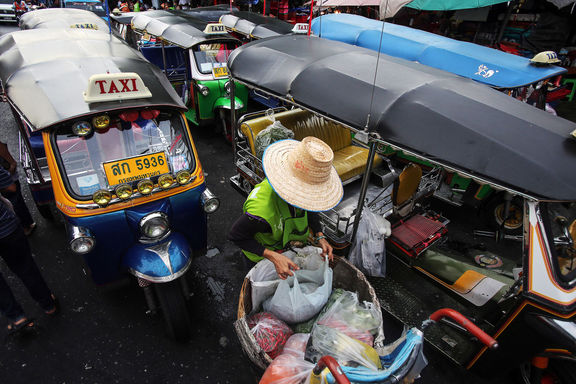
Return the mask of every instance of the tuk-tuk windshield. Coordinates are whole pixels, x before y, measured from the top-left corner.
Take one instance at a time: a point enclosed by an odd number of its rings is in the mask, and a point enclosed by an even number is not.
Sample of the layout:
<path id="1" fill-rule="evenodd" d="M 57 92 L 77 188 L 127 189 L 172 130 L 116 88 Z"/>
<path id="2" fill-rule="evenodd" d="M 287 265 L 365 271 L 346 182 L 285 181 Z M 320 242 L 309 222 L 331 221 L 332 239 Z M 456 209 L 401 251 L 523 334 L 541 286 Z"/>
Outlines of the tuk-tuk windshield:
<path id="1" fill-rule="evenodd" d="M 72 128 L 77 121 L 67 125 L 56 131 L 56 143 L 67 180 L 67 187 L 72 195 L 80 199 L 87 199 L 98 190 L 125 183 L 131 184 L 143 178 L 152 178 L 168 172 L 175 174 L 182 169 L 195 170 L 195 164 L 185 127 L 179 114 L 163 113 L 156 111 L 146 111 L 158 115 L 147 119 L 142 117 L 143 113 L 131 111 L 110 116 L 110 124 L 108 128 L 98 130 L 84 137 L 80 137 L 73 133 Z M 126 160 L 119 163 L 123 168 L 117 172 L 106 174 L 104 168 L 105 163 L 112 165 L 119 160 Z M 86 118 L 86 122 L 92 121 Z"/>
<path id="2" fill-rule="evenodd" d="M 73 8 L 87 10 L 92 12 L 101 17 L 102 17 L 106 16 L 106 12 L 102 6 L 102 5 L 97 2 L 96 2 L 71 1 L 73 2 L 66 2 L 66 8 Z"/>
<path id="3" fill-rule="evenodd" d="M 227 59 L 234 49 L 238 46 L 236 42 L 219 42 L 221 43 L 199 44 L 191 48 L 192 49 L 198 70 L 203 74 L 208 74 L 212 73 L 213 68 L 222 67 L 226 67 Z"/>
<path id="4" fill-rule="evenodd" d="M 553 244 L 553 251 L 556 262 L 555 266 L 560 277 L 563 281 L 568 282 L 573 281 L 576 277 L 576 202 L 569 203 L 549 203 L 545 204 L 545 210 L 542 216 L 545 221 L 545 225 L 551 233 L 548 240 Z"/>

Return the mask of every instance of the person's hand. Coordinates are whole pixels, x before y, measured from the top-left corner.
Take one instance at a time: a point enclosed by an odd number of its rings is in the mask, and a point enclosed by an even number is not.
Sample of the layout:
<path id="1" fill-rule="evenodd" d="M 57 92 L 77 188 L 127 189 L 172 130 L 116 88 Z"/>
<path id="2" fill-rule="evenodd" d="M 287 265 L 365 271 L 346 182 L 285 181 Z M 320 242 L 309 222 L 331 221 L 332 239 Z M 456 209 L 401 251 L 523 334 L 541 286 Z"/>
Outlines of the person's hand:
<path id="1" fill-rule="evenodd" d="M 329 242 L 325 238 L 321 238 L 323 239 L 318 240 L 318 245 L 322 248 L 322 252 L 321 256 L 323 257 L 327 257 L 329 261 L 333 261 L 333 249 Z"/>
<path id="2" fill-rule="evenodd" d="M 274 264 L 276 271 L 280 279 L 285 280 L 288 276 L 293 276 L 293 271 L 300 269 L 294 262 L 287 257 L 281 254 L 271 250 L 265 249 L 263 256 Z"/>

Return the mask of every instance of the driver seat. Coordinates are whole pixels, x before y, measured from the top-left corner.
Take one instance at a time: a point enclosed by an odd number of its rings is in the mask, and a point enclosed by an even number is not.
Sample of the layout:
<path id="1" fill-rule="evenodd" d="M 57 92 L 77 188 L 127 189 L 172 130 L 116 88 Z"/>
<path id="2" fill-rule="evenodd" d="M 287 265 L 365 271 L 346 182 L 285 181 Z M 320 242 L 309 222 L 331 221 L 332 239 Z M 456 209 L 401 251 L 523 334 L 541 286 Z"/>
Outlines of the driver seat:
<path id="1" fill-rule="evenodd" d="M 416 194 L 422 178 L 422 168 L 415 164 L 411 163 L 406 166 L 397 178 L 395 179 L 393 187 L 392 196 L 393 210 L 394 214 L 400 217 L 406 217 L 411 213 L 414 207 Z"/>

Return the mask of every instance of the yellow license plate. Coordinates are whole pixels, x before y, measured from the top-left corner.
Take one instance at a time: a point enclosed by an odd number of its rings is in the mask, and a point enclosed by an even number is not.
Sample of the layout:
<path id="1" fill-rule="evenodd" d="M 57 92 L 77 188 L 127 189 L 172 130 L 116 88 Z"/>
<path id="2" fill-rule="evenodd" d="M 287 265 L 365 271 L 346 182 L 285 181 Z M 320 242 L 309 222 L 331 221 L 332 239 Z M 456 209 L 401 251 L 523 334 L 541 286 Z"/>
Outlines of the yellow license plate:
<path id="1" fill-rule="evenodd" d="M 213 70 L 213 74 L 215 78 L 227 77 L 228 76 L 228 72 L 227 67 L 214 67 Z"/>
<path id="2" fill-rule="evenodd" d="M 130 183 L 134 181 L 161 175 L 170 172 L 164 151 L 156 153 L 103 163 L 104 169 L 109 185 L 116 185 L 126 183 Z"/>

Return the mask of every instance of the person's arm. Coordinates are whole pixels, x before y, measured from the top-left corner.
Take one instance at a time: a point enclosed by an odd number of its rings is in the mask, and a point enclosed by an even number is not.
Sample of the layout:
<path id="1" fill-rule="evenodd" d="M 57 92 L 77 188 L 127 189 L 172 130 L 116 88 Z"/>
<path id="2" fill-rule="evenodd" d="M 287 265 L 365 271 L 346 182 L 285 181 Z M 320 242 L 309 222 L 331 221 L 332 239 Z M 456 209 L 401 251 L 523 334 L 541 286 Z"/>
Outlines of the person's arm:
<path id="1" fill-rule="evenodd" d="M 331 262 L 333 259 L 333 249 L 323 232 L 321 230 L 320 220 L 320 216 L 318 212 L 308 212 L 308 220 L 309 226 L 314 236 L 314 241 L 318 246 L 322 248 L 322 256 L 327 257 Z"/>
<path id="2" fill-rule="evenodd" d="M 16 170 L 17 166 L 17 164 L 15 160 L 10 153 L 6 144 L 2 142 L 0 142 L 0 156 L 8 162 L 10 167 L 8 171 L 9 171 L 10 174 L 14 174 Z"/>
<path id="3" fill-rule="evenodd" d="M 244 250 L 263 257 L 271 261 L 274 265 L 280 279 L 285 279 L 289 276 L 293 275 L 292 271 L 300 269 L 295 263 L 287 257 L 279 253 L 266 248 L 254 239 L 254 235 L 258 233 L 267 233 L 271 232 L 270 225 L 262 218 L 245 213 L 239 217 L 232 227 L 228 235 L 228 239 Z"/>
<path id="4" fill-rule="evenodd" d="M 0 192 L 16 192 L 17 190 L 16 184 L 12 181 L 12 179 L 10 175 L 7 171 L 0 167 Z"/>

